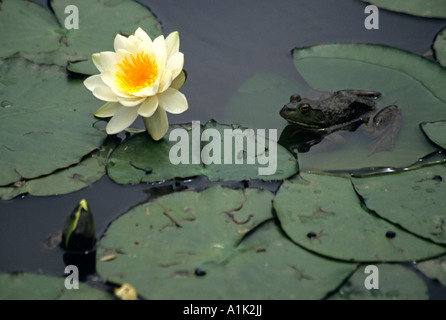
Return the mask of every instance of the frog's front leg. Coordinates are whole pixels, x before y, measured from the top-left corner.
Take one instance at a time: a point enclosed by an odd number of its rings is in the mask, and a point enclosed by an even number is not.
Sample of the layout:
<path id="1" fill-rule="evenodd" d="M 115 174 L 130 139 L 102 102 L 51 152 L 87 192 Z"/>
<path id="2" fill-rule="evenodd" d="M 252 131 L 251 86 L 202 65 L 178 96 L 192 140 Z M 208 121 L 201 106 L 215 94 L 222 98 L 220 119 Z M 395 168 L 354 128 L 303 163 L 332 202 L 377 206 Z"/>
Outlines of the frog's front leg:
<path id="1" fill-rule="evenodd" d="M 371 90 L 351 89 L 346 89 L 344 90 L 340 90 L 335 93 L 346 95 L 353 95 L 359 97 L 373 98 L 377 98 L 381 96 L 381 93 L 376 91 Z"/>
<path id="2" fill-rule="evenodd" d="M 395 105 L 390 105 L 379 111 L 373 118 L 369 119 L 368 123 L 364 126 L 364 130 L 367 135 L 373 138 L 373 140 L 369 145 L 370 151 L 369 156 L 377 152 L 386 151 L 391 151 L 394 149 L 396 138 L 401 127 L 402 121 L 402 110 Z"/>

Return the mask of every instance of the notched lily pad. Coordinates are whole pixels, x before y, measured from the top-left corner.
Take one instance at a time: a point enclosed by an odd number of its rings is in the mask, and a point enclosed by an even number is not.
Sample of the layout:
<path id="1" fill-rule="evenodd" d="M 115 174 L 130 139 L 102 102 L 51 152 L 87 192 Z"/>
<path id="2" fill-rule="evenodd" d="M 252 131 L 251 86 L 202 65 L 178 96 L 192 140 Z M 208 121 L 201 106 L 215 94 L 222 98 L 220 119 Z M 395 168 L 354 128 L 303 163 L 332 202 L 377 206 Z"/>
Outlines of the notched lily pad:
<path id="1" fill-rule="evenodd" d="M 0 125 L 2 129 L 0 133 L 0 186 L 5 186 L 19 181 L 31 179 L 52 173 L 58 169 L 68 167 L 79 162 L 83 156 L 90 153 L 99 147 L 107 136 L 105 132 L 93 126 L 94 119 L 93 114 L 97 107 L 97 100 L 91 95 L 85 94 L 85 88 L 80 80 L 69 80 L 64 69 L 57 66 L 41 65 L 33 63 L 19 57 L 0 60 Z"/>
<path id="2" fill-rule="evenodd" d="M 18 181 L 11 186 L 5 187 L 0 187 L 0 199 L 4 200 L 8 200 L 23 194 L 29 194 L 35 196 L 43 196 L 65 194 L 79 190 L 89 186 L 104 176 L 106 172 L 106 168 L 107 158 L 112 149 L 115 147 L 115 143 L 110 139 L 106 145 L 88 155 L 78 164 L 60 170 L 49 175 L 29 180 L 22 180 Z"/>
<path id="3" fill-rule="evenodd" d="M 79 283 L 79 288 L 70 290 L 66 289 L 64 283 L 66 277 L 59 277 L 37 274 L 22 273 L 6 274 L 0 274 L 0 286 L 3 290 L 0 290 L 0 299 L 3 300 L 105 300 L 114 299 L 114 296 L 110 293 L 94 288 L 84 283 Z"/>
<path id="4" fill-rule="evenodd" d="M 446 165 L 435 165 L 408 171 L 361 178 L 351 178 L 356 191 L 363 199 L 367 207 L 375 212 L 380 216 L 418 235 L 432 240 L 438 243 L 446 244 L 446 214 L 445 210 L 446 204 Z"/>
<path id="5" fill-rule="evenodd" d="M 433 48 L 435 55 L 436 59 L 442 66 L 446 67 L 446 28 L 443 28 L 437 35 L 434 41 Z"/>
<path id="6" fill-rule="evenodd" d="M 368 266 L 363 266 L 356 271 L 352 276 L 330 299 L 337 300 L 341 299 L 346 300 L 415 300 L 428 299 L 428 288 L 422 279 L 412 271 L 401 265 L 381 264 L 373 265 L 376 269 L 365 270 Z M 368 286 L 374 285 L 377 287 L 369 287 L 369 290 L 365 286 L 366 282 Z"/>
<path id="7" fill-rule="evenodd" d="M 113 41 L 116 34 L 130 35 L 139 27 L 143 28 L 150 36 L 154 37 L 161 34 L 161 27 L 155 16 L 144 6 L 133 0 L 124 0 L 112 3 L 108 0 L 100 0 L 87 2 L 83 1 L 74 2 L 70 0 L 53 0 L 49 3 L 54 14 L 38 5 L 29 1 L 19 0 L 3 0 L 0 15 L 0 38 L 3 44 L 0 50 L 0 57 L 6 57 L 17 52 L 31 60 L 40 63 L 53 63 L 64 66 L 70 61 L 70 71 L 86 74 L 98 73 L 91 60 L 92 53 L 113 50 Z M 65 9 L 70 5 L 74 5 L 78 13 L 78 29 L 72 28 L 66 23 L 66 19 L 75 19 L 73 11 L 65 14 Z"/>
<path id="8" fill-rule="evenodd" d="M 446 18 L 446 8 L 445 4 L 443 0 L 413 0 L 409 1 L 401 0 L 362 0 L 362 1 L 373 4 L 381 8 L 393 11 L 410 14 L 412 15 L 431 18 Z"/>
<path id="9" fill-rule="evenodd" d="M 136 134 L 122 143 L 111 155 L 108 168 L 108 174 L 115 182 L 123 184 L 131 183 L 165 181 L 176 177 L 181 178 L 203 175 L 207 176 L 211 181 L 226 180 L 246 180 L 250 179 L 279 180 L 289 177 L 296 173 L 298 169 L 297 162 L 289 152 L 272 140 L 268 134 L 261 136 L 255 131 L 255 136 L 247 138 L 242 136 L 247 132 L 245 128 L 240 128 L 219 124 L 211 120 L 206 123 L 203 127 L 188 125 L 173 125 L 161 141 L 154 141 L 146 133 Z M 242 149 L 234 148 L 239 137 L 242 142 Z M 178 136 L 172 132 L 178 129 L 182 136 Z M 225 158 L 229 154 L 230 158 L 225 165 Z M 225 131 L 231 135 L 225 138 Z M 168 141 L 172 133 L 172 141 Z M 248 148 L 253 145 L 255 150 Z M 225 144 L 229 141 L 227 149 Z M 262 172 L 266 169 L 270 172 Z M 206 139 L 201 140 L 206 135 Z"/>
<path id="10" fill-rule="evenodd" d="M 421 239 L 380 218 L 375 216 L 364 209 L 349 179 L 335 176 L 312 174 L 302 174 L 300 180 L 286 180 L 279 190 L 274 200 L 274 207 L 283 229 L 296 243 L 310 250 L 326 256 L 349 261 L 405 261 L 423 259 L 435 256 L 445 252 L 446 248 Z"/>
<path id="11" fill-rule="evenodd" d="M 136 207 L 112 223 L 102 239 L 98 251 L 99 257 L 114 252 L 116 259 L 97 263 L 97 269 L 100 276 L 108 281 L 119 283 L 129 282 L 134 285 L 139 294 L 148 299 L 270 299 L 321 298 L 345 279 L 355 266 L 326 260 L 310 254 L 294 245 L 282 235 L 273 222 L 264 222 L 272 219 L 272 194 L 265 190 L 255 189 L 234 190 L 217 185 L 201 192 L 188 191 L 171 194 Z"/>

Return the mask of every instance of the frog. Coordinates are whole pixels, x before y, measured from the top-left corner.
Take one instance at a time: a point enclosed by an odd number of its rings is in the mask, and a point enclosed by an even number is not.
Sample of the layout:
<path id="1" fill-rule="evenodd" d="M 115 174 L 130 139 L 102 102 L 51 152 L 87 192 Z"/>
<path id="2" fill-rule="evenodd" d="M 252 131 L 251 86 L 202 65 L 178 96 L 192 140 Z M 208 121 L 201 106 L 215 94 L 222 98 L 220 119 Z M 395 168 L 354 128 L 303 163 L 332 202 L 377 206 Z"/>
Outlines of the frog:
<path id="1" fill-rule="evenodd" d="M 364 134 L 372 140 L 369 145 L 370 155 L 379 152 L 386 151 L 390 151 L 394 150 L 396 138 L 401 128 L 402 120 L 402 110 L 396 105 L 383 106 L 376 101 L 381 96 L 380 92 L 371 90 L 345 89 L 329 93 L 325 93 L 325 97 L 317 99 L 302 98 L 299 94 L 295 94 L 290 97 L 290 101 L 281 108 L 280 115 L 291 124 L 301 129 L 310 131 L 323 137 L 341 130 L 354 131 L 361 127 Z"/>

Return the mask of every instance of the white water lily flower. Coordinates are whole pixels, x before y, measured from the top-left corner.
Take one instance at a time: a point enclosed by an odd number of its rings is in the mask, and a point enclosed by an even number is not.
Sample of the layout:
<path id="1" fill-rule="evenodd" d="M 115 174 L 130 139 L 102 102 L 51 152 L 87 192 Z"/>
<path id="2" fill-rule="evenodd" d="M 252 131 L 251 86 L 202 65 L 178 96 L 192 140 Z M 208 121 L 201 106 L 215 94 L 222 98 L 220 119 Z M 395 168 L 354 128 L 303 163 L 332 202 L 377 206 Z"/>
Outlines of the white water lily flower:
<path id="1" fill-rule="evenodd" d="M 108 134 L 116 134 L 128 128 L 140 114 L 148 132 L 154 140 L 160 140 L 166 133 L 168 129 L 168 121 L 166 111 L 177 115 L 189 109 L 186 97 L 178 90 L 184 82 L 185 76 L 183 69 L 184 61 L 184 55 L 179 50 L 179 37 L 178 32 L 173 32 L 166 38 L 161 35 L 152 41 L 148 34 L 139 27 L 134 34 L 127 37 L 118 34 L 115 38 L 114 43 L 115 52 L 101 52 L 92 55 L 93 61 L 100 74 L 91 76 L 84 81 L 84 85 L 98 98 L 107 102 L 94 115 L 98 117 L 112 117 L 107 126 L 106 130 Z"/>

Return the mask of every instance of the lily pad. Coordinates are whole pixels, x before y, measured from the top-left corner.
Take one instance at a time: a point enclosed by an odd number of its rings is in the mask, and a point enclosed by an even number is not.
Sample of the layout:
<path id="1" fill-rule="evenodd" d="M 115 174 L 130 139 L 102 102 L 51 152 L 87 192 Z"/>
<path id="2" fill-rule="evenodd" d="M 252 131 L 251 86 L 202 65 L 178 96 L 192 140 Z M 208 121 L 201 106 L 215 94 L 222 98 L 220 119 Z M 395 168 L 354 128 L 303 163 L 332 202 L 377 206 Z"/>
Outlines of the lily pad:
<path id="1" fill-rule="evenodd" d="M 418 269 L 424 274 L 430 278 L 432 279 L 436 279 L 444 286 L 446 286 L 446 257 L 444 256 L 426 261 L 419 263 L 415 266 Z"/>
<path id="2" fill-rule="evenodd" d="M 433 18 L 446 18 L 446 7 L 443 0 L 413 0 L 409 1 L 401 0 L 362 0 L 362 1 L 373 4 L 381 8 L 389 10 L 408 14 L 417 16 Z"/>
<path id="3" fill-rule="evenodd" d="M 432 240 L 438 243 L 446 244 L 446 215 L 445 211 L 446 203 L 446 165 L 435 165 L 407 171 L 361 178 L 351 178 L 356 191 L 363 199 L 367 207 L 375 212 L 380 216 L 418 235 Z"/>
<path id="4" fill-rule="evenodd" d="M 54 63 L 65 66 L 68 62 L 82 61 L 80 67 L 70 63 L 70 70 L 74 72 L 79 71 L 83 73 L 96 71 L 91 61 L 91 55 L 96 52 L 112 50 L 114 37 L 119 33 L 127 35 L 131 34 L 139 27 L 143 28 L 151 37 L 161 35 L 161 27 L 155 16 L 144 6 L 133 0 L 121 0 L 117 1 L 101 0 L 88 2 L 78 1 L 74 3 L 70 0 L 52 0 L 50 4 L 54 14 L 38 5 L 29 1 L 19 0 L 4 0 L 1 6 L 0 17 L 0 38 L 3 44 L 0 50 L 0 57 L 5 57 L 17 52 L 29 59 L 41 63 Z M 69 10 L 65 13 L 67 7 L 74 4 L 79 14 L 79 24 L 77 29 L 66 26 L 65 19 L 70 20 L 70 15 L 74 12 Z"/>
<path id="5" fill-rule="evenodd" d="M 2 129 L 0 135 L 0 186 L 5 186 L 21 180 L 26 180 L 49 174 L 60 168 L 65 168 L 79 162 L 83 156 L 90 153 L 99 147 L 107 136 L 104 130 L 97 128 L 93 124 L 95 120 L 93 114 L 97 108 L 97 100 L 92 95 L 86 94 L 81 80 L 68 79 L 64 69 L 57 66 L 35 64 L 19 57 L 0 60 L 0 125 Z"/>
<path id="6" fill-rule="evenodd" d="M 19 273 L 12 274 L 0 274 L 0 286 L 2 289 L 0 292 L 0 300 L 93 300 L 91 299 L 100 300 L 116 299 L 112 294 L 92 287 L 91 286 L 81 282 L 79 284 L 79 288 L 70 290 L 66 289 L 64 284 L 65 278 L 39 274 Z"/>
<path id="7" fill-rule="evenodd" d="M 439 146 L 444 149 L 446 149 L 446 120 L 442 120 L 440 121 L 428 122 L 424 122 L 420 125 L 423 131 L 427 136 L 430 140 Z"/>
<path id="8" fill-rule="evenodd" d="M 279 116 L 279 111 L 289 100 L 290 96 L 296 93 L 304 94 L 308 89 L 308 87 L 291 78 L 272 72 L 260 72 L 255 74 L 249 79 L 245 81 L 237 91 L 231 97 L 225 109 L 224 120 L 228 123 L 236 123 L 254 129 L 268 129 L 273 128 L 279 130 L 279 134 L 288 122 Z"/>
<path id="9" fill-rule="evenodd" d="M 43 196 L 65 194 L 79 190 L 89 186 L 103 177 L 106 173 L 106 166 L 107 158 L 112 149 L 116 145 L 110 140 L 105 146 L 89 155 L 85 156 L 81 162 L 73 166 L 60 170 L 49 175 L 26 181 L 26 180 L 16 182 L 13 186 L 5 187 L 0 187 L 0 199 L 4 200 L 8 200 L 23 194 L 29 194 L 35 196 Z"/>
<path id="10" fill-rule="evenodd" d="M 424 259 L 438 255 L 446 251 L 446 248 L 421 239 L 403 230 L 397 226 L 375 216 L 364 209 L 348 178 L 325 175 L 301 173 L 301 179 L 285 181 L 279 190 L 274 200 L 274 207 L 283 229 L 296 243 L 307 249 L 328 257 L 350 261 L 385 261 L 404 261 Z"/>
<path id="11" fill-rule="evenodd" d="M 446 67 L 446 28 L 444 28 L 438 33 L 436 37 L 433 45 L 433 49 L 435 53 L 435 56 L 437 60 L 442 66 Z"/>
<path id="12" fill-rule="evenodd" d="M 102 239 L 98 251 L 98 257 L 114 252 L 117 256 L 113 260 L 97 263 L 97 270 L 102 278 L 115 283 L 131 283 L 141 295 L 148 299 L 272 299 L 321 298 L 342 282 L 356 266 L 352 264 L 338 263 L 314 256 L 296 246 L 283 236 L 272 221 L 262 223 L 272 219 L 272 194 L 265 190 L 255 189 L 235 190 L 217 185 L 201 192 L 187 191 L 168 195 L 136 207 L 112 223 Z"/>
<path id="13" fill-rule="evenodd" d="M 340 132 L 347 141 L 343 146 L 329 152 L 308 152 L 299 154 L 299 161 L 302 169 L 321 170 L 351 170 L 372 167 L 392 167 L 399 168 L 408 166 L 435 150 L 435 146 L 431 145 L 419 129 L 419 122 L 424 121 L 433 121 L 446 118 L 446 92 L 443 84 L 446 77 L 446 70 L 436 63 L 416 54 L 387 46 L 368 44 L 330 44 L 303 48 L 295 48 L 294 53 L 294 61 L 298 71 L 312 88 L 325 91 L 335 91 L 343 89 L 362 89 L 379 91 L 383 95 L 376 101 L 383 106 L 395 104 L 402 110 L 402 126 L 396 138 L 396 143 L 393 151 L 376 152 L 371 155 L 368 145 L 371 141 L 358 129 L 354 132 Z"/>
<path id="14" fill-rule="evenodd" d="M 423 300 L 428 299 L 428 288 L 422 279 L 411 270 L 401 265 L 381 264 L 376 264 L 378 289 L 366 289 L 365 284 L 367 277 L 373 275 L 369 270 L 365 272 L 367 266 L 363 266 L 356 271 L 352 276 L 330 299 L 337 300 L 341 299 L 346 300 Z"/>
<path id="15" fill-rule="evenodd" d="M 194 130 L 191 125 L 172 125 L 165 137 L 157 142 L 153 140 L 145 133 L 137 134 L 126 140 L 111 154 L 108 170 L 109 177 L 116 182 L 123 184 L 131 183 L 164 181 L 175 178 L 182 178 L 203 175 L 207 176 L 211 181 L 226 180 L 246 180 L 250 179 L 279 180 L 289 177 L 296 173 L 298 169 L 297 162 L 287 150 L 266 137 L 264 145 L 258 134 L 255 140 L 249 140 L 257 145 L 255 154 L 249 151 L 246 138 L 244 139 L 243 152 L 234 152 L 235 140 L 233 138 L 230 164 L 225 164 L 224 135 L 226 130 L 233 130 L 240 129 L 241 133 L 245 132 L 246 128 L 240 128 L 219 124 L 214 121 L 209 121 L 202 127 L 197 126 Z M 206 163 L 201 155 L 202 150 L 206 155 L 211 148 L 210 143 L 215 143 L 221 154 L 215 158 L 220 163 L 210 162 Z M 213 130 L 221 139 L 210 137 L 208 141 L 200 142 L 200 134 L 208 129 Z M 182 152 L 186 153 L 186 159 L 183 163 L 173 164 L 170 158 L 172 152 L 174 157 L 181 156 Z M 185 137 L 179 139 L 175 134 L 171 134 L 174 141 L 169 141 L 170 134 L 177 129 L 185 133 Z M 176 150 L 176 145 L 181 142 L 189 149 L 185 151 Z M 260 170 L 270 167 L 273 174 L 265 175 Z M 266 154 L 266 160 L 272 160 L 268 163 L 258 160 Z M 278 156 L 274 158 L 272 142 L 276 148 Z M 197 155 L 196 163 L 192 163 L 194 155 Z M 275 159 L 278 163 L 273 172 Z M 240 164 L 235 162 L 240 160 Z M 265 144 L 267 149 L 265 153 Z"/>

